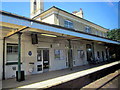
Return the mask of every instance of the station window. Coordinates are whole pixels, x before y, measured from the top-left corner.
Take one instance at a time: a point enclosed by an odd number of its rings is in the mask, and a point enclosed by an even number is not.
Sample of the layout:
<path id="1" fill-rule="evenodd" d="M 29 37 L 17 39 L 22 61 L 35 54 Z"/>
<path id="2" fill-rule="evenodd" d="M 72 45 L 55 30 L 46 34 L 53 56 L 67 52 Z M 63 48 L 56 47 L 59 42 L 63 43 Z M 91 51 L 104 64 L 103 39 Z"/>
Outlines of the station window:
<path id="1" fill-rule="evenodd" d="M 104 33 L 104 37 L 107 37 L 107 33 Z"/>
<path id="2" fill-rule="evenodd" d="M 64 20 L 64 27 L 71 28 L 73 29 L 73 22 L 68 20 Z"/>
<path id="3" fill-rule="evenodd" d="M 11 53 L 15 54 L 18 53 L 18 45 L 16 44 L 7 44 L 7 53 L 13 54 Z"/>
<path id="4" fill-rule="evenodd" d="M 93 33 L 91 31 L 91 28 L 88 26 L 85 26 L 85 32 L 89 33 Z"/>
<path id="5" fill-rule="evenodd" d="M 99 31 L 96 31 L 96 35 L 99 35 Z"/>
<path id="6" fill-rule="evenodd" d="M 100 32 L 100 36 L 103 36 L 103 34 L 104 33 Z"/>
<path id="7" fill-rule="evenodd" d="M 11 61 L 15 62 L 16 61 L 17 63 L 18 59 L 18 44 L 12 44 L 8 43 L 7 46 L 7 61 L 9 62 L 13 62 Z"/>

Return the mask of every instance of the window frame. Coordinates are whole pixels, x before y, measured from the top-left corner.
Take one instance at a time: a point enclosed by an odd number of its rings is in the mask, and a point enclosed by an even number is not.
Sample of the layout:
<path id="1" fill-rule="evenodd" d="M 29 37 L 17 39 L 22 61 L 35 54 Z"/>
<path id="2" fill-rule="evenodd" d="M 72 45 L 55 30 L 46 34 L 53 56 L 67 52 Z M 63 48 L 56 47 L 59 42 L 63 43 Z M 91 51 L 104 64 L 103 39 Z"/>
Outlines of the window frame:
<path id="1" fill-rule="evenodd" d="M 6 45 L 6 61 L 7 63 L 11 63 L 11 62 L 18 62 L 18 59 L 15 60 L 10 60 L 8 59 L 8 55 L 17 55 L 18 58 L 18 44 L 15 44 L 15 43 L 7 43 L 7 45 Z M 9 46 L 12 47 L 11 50 L 8 50 Z M 17 49 L 15 49 L 15 47 L 17 47 Z M 14 47 L 14 46 L 16 46 Z M 13 48 L 14 47 L 14 48 Z"/>
<path id="2" fill-rule="evenodd" d="M 100 36 L 103 36 L 103 32 L 100 32 Z"/>
<path id="3" fill-rule="evenodd" d="M 64 27 L 73 29 L 74 27 L 74 23 L 72 21 L 68 20 L 64 20 Z M 71 26 L 71 24 L 72 24 L 72 25 Z"/>
<path id="4" fill-rule="evenodd" d="M 99 31 L 97 29 L 96 31 L 96 35 L 99 35 Z"/>
<path id="5" fill-rule="evenodd" d="M 107 33 L 104 33 L 104 37 L 107 37 Z"/>
<path id="6" fill-rule="evenodd" d="M 91 28 L 92 27 L 86 26 L 85 25 L 85 30 L 83 30 L 87 33 L 91 33 L 90 34 L 92 33 Z"/>

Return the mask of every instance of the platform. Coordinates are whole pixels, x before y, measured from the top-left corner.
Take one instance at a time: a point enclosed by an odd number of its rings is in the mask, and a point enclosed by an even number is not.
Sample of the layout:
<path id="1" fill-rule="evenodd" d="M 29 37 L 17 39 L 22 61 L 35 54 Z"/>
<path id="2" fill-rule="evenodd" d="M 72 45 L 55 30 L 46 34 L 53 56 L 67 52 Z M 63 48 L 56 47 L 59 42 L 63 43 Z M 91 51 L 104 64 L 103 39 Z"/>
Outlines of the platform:
<path id="1" fill-rule="evenodd" d="M 3 88 L 46 88 L 51 87 L 55 85 L 61 84 L 62 83 L 67 82 L 71 80 L 73 80 L 80 77 L 84 76 L 97 71 L 105 68 L 110 67 L 112 66 L 120 63 L 120 61 L 115 61 L 117 62 L 113 62 L 108 64 L 102 65 L 104 64 L 94 65 L 88 65 L 84 66 L 74 67 L 72 71 L 68 69 L 61 70 L 48 72 L 35 75 L 26 76 L 26 80 L 21 82 L 17 82 L 14 77 L 14 79 L 12 79 L 4 80 L 3 83 Z"/>

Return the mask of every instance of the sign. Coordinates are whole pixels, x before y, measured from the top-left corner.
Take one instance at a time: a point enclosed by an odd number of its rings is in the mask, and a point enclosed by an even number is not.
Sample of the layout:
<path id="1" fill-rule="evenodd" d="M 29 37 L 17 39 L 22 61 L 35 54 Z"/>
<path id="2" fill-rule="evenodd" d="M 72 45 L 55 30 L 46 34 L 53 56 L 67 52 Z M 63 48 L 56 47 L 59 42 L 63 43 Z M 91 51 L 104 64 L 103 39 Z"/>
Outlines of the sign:
<path id="1" fill-rule="evenodd" d="M 28 54 L 30 56 L 32 56 L 32 51 L 29 51 Z"/>

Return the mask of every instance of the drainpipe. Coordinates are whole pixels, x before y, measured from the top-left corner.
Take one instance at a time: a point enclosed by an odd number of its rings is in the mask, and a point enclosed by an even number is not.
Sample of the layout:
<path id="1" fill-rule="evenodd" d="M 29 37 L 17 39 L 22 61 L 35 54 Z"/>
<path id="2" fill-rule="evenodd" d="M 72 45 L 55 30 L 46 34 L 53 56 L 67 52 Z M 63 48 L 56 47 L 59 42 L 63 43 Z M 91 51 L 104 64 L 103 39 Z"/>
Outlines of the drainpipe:
<path id="1" fill-rule="evenodd" d="M 3 38 L 3 69 L 2 76 L 2 80 L 5 80 L 5 38 Z"/>
<path id="2" fill-rule="evenodd" d="M 20 32 L 18 32 L 18 80 L 20 83 L 21 79 L 21 37 L 22 33 Z"/>
<path id="3" fill-rule="evenodd" d="M 71 41 L 72 40 L 68 39 L 69 45 L 68 55 L 69 67 L 71 71 L 73 69 L 73 65 L 72 52 L 71 45 Z"/>

